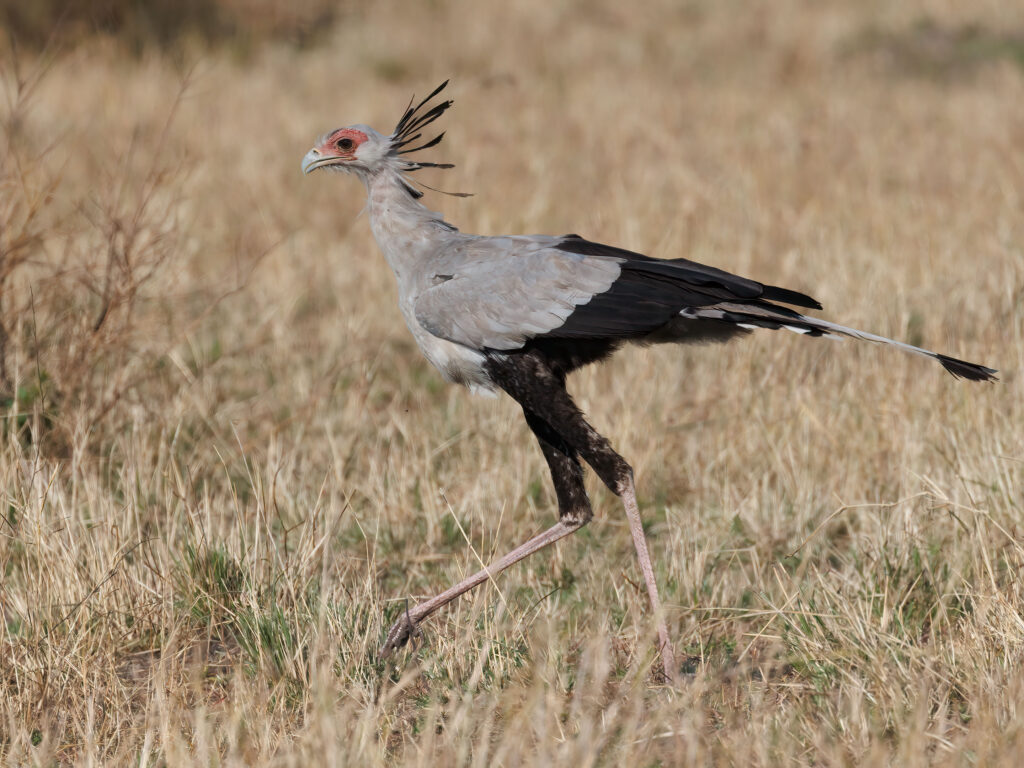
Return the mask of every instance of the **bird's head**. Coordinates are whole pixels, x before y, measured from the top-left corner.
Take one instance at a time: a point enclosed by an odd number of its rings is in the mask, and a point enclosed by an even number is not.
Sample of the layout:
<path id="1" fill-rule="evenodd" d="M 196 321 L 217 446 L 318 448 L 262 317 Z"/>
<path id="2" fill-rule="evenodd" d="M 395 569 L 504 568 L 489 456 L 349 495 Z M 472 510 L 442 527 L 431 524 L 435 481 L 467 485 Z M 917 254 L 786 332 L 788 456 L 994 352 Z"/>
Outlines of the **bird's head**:
<path id="1" fill-rule="evenodd" d="M 414 106 L 411 100 L 391 135 L 386 136 L 365 125 L 354 125 L 337 129 L 321 137 L 303 158 L 302 171 L 307 174 L 320 168 L 358 173 L 365 178 L 390 169 L 401 175 L 427 167 L 447 169 L 453 164 L 416 161 L 406 158 L 409 154 L 433 147 L 440 143 L 444 136 L 444 132 L 417 146 L 410 146 L 422 138 L 422 131 L 441 116 L 453 104 L 450 99 L 427 106 L 429 102 L 448 85 L 446 80 L 424 99 Z M 423 195 L 402 177 L 407 189 L 415 198 Z"/>
<path id="2" fill-rule="evenodd" d="M 302 169 L 307 174 L 319 168 L 327 168 L 331 170 L 373 172 L 384 166 L 389 156 L 391 147 L 389 137 L 384 136 L 368 126 L 362 125 L 354 125 L 335 130 L 321 137 L 303 158 Z"/>

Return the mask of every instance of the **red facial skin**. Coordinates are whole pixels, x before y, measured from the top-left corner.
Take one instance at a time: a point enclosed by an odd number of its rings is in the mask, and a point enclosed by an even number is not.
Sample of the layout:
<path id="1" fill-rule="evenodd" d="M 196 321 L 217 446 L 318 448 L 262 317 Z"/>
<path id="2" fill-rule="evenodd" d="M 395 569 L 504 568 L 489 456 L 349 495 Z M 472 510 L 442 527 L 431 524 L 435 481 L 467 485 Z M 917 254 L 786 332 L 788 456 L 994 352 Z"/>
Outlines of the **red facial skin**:
<path id="1" fill-rule="evenodd" d="M 333 156 L 345 160 L 354 160 L 356 151 L 361 144 L 367 140 L 367 135 L 361 131 L 349 128 L 345 128 L 332 133 L 320 147 L 321 154 L 328 156 Z M 338 146 L 338 142 L 345 138 L 350 139 L 353 144 L 347 149 L 343 149 Z"/>

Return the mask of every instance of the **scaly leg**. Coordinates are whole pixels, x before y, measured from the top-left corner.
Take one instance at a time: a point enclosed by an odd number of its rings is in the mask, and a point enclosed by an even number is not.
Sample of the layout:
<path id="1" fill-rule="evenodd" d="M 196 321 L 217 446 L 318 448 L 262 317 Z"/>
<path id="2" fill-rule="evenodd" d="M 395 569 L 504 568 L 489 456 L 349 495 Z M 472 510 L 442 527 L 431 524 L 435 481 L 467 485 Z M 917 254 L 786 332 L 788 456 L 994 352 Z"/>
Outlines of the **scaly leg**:
<path id="1" fill-rule="evenodd" d="M 498 384 L 524 407 L 535 433 L 548 442 L 580 456 L 592 467 L 604 483 L 623 500 L 634 544 L 655 620 L 664 675 L 669 682 L 675 679 L 675 657 L 660 599 L 637 503 L 632 468 L 585 419 L 565 388 L 565 376 L 554 370 L 542 354 L 531 352 L 491 360 L 489 371 Z"/>
<path id="2" fill-rule="evenodd" d="M 621 495 L 623 500 L 635 548 L 655 618 L 664 675 L 670 683 L 674 678 L 676 669 L 674 652 L 663 613 L 652 563 L 649 553 L 636 498 L 633 478 L 631 473 Z"/>
<path id="3" fill-rule="evenodd" d="M 573 525 L 561 520 L 551 528 L 510 552 L 489 566 L 481 570 L 445 591 L 405 612 L 391 627 L 381 651 L 381 657 L 385 658 L 398 648 L 402 646 L 418 632 L 418 624 L 428 616 L 466 592 L 544 547 L 576 531 L 582 524 Z"/>
<path id="4" fill-rule="evenodd" d="M 582 470 L 572 450 L 563 445 L 555 446 L 542 435 L 543 425 L 530 412 L 526 412 L 527 423 L 534 429 L 552 475 L 559 504 L 560 519 L 555 525 L 507 554 L 495 562 L 467 578 L 440 594 L 406 611 L 391 627 L 381 651 L 381 657 L 385 658 L 408 641 L 418 633 L 418 624 L 425 618 L 453 600 L 521 560 L 581 528 L 590 520 L 592 515 L 589 502 L 584 488 Z"/>

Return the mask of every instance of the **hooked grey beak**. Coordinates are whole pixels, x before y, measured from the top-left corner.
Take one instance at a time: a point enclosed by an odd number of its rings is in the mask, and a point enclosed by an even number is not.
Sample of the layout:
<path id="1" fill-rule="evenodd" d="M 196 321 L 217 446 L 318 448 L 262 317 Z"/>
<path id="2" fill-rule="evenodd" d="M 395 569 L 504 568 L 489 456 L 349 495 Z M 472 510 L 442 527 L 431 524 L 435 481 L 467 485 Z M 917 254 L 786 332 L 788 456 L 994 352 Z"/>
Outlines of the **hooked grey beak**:
<path id="1" fill-rule="evenodd" d="M 320 167 L 330 164 L 338 160 L 338 158 L 329 156 L 325 157 L 314 147 L 305 155 L 302 161 L 302 170 L 304 174 L 308 174 Z"/>

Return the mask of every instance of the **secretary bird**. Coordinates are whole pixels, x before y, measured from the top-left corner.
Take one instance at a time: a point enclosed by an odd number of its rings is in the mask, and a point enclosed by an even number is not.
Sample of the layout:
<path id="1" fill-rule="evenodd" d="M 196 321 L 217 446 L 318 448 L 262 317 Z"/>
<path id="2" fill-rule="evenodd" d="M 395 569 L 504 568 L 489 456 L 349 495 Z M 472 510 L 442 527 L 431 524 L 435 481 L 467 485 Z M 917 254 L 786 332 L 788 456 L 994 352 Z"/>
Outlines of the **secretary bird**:
<path id="1" fill-rule="evenodd" d="M 724 342 L 760 328 L 784 328 L 810 336 L 850 337 L 889 345 L 939 361 L 952 376 L 979 381 L 995 380 L 995 370 L 808 316 L 784 305 L 821 310 L 819 302 L 797 291 L 767 285 L 682 258 L 662 260 L 590 241 L 578 235 L 481 236 L 463 233 L 420 203 L 423 194 L 406 175 L 423 168 L 452 168 L 451 164 L 412 160 L 409 155 L 439 145 L 445 133 L 420 143 L 424 130 L 452 105 L 451 99 L 429 104 L 447 86 L 447 80 L 422 101 L 409 104 L 391 135 L 384 135 L 363 124 L 341 128 L 324 135 L 302 160 L 304 174 L 321 168 L 355 174 L 366 187 L 370 227 L 397 280 L 399 307 L 424 356 L 447 380 L 487 394 L 501 389 L 518 402 L 550 468 L 560 517 L 553 526 L 446 591 L 406 611 L 390 629 L 380 654 L 385 657 L 419 633 L 418 624 L 438 609 L 522 559 L 580 529 L 593 517 L 584 485 L 581 458 L 623 502 L 657 630 L 664 676 L 671 681 L 677 669 L 636 499 L 633 469 L 585 419 L 566 389 L 566 376 L 578 368 L 605 359 L 624 344 Z"/>

